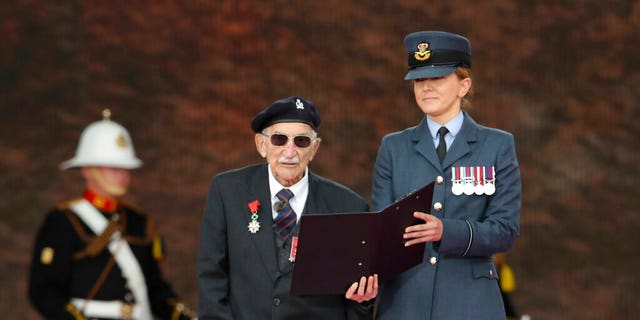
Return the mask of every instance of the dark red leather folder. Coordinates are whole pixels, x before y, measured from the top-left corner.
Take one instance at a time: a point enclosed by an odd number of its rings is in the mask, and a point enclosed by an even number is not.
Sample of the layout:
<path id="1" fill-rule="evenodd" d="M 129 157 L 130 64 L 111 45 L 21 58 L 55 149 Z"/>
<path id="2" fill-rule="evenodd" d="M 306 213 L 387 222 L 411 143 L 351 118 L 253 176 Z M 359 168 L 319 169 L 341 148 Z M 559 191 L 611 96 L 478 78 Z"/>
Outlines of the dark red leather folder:
<path id="1" fill-rule="evenodd" d="M 292 281 L 291 290 L 292 295 L 321 294 L 344 294 L 349 286 L 364 276 L 378 274 L 381 283 L 422 262 L 424 253 L 424 244 L 404 246 L 403 232 L 406 227 L 423 221 L 413 218 L 414 211 L 430 212 L 434 185 L 433 182 L 397 201 L 380 212 L 357 213 L 311 214 L 302 216 Z"/>

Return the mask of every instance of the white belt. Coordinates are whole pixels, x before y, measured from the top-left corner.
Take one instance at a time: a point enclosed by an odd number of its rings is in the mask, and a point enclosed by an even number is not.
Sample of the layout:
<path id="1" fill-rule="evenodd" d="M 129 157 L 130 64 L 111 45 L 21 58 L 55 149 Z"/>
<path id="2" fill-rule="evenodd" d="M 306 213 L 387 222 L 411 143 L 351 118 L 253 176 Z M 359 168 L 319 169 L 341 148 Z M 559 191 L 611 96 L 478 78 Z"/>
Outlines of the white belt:
<path id="1" fill-rule="evenodd" d="M 118 300 L 110 301 L 87 300 L 78 298 L 72 298 L 71 302 L 85 317 L 92 317 L 112 319 L 137 319 L 140 317 L 141 311 L 137 305 L 133 304 L 128 304 Z"/>

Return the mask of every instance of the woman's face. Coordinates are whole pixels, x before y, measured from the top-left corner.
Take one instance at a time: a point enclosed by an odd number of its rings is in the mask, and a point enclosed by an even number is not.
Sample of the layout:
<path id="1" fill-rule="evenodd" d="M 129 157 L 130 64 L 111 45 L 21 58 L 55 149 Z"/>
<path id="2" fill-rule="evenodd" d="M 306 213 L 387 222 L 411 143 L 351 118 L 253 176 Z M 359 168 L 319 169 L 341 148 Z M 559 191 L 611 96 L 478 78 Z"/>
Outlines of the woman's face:
<path id="1" fill-rule="evenodd" d="M 433 120 L 441 124 L 445 124 L 459 113 L 461 109 L 461 100 L 467 93 L 471 86 L 471 78 L 466 78 L 460 79 L 455 72 L 442 77 L 419 79 L 414 80 L 414 93 L 417 104 L 424 113 Z"/>

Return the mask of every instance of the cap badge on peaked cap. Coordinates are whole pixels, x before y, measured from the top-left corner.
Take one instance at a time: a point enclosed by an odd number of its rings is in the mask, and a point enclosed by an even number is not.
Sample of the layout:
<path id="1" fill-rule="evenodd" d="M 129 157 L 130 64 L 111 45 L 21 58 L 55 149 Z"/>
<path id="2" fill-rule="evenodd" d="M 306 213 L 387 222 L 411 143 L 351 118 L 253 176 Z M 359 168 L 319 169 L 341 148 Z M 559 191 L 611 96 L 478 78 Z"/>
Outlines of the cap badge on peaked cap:
<path id="1" fill-rule="evenodd" d="M 427 49 L 429 48 L 429 44 L 426 42 L 420 42 L 417 46 L 418 51 L 415 51 L 414 54 L 415 59 L 419 61 L 424 61 L 428 60 L 431 56 L 431 51 Z"/>
<path id="2" fill-rule="evenodd" d="M 459 67 L 471 68 L 471 49 L 469 40 L 465 37 L 460 35 L 441 31 L 419 31 L 406 35 L 404 40 L 408 61 L 408 71 L 405 80 L 412 80 L 426 78 L 438 78 L 452 73 Z"/>

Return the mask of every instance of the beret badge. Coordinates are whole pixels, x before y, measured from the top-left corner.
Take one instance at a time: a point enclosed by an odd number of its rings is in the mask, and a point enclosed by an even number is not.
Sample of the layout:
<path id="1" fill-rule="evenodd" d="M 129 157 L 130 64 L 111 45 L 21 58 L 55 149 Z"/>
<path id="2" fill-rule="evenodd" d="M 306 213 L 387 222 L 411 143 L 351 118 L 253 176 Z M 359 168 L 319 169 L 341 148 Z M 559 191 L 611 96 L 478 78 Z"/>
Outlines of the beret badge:
<path id="1" fill-rule="evenodd" d="M 414 58 L 419 61 L 424 61 L 429 59 L 431 55 L 431 51 L 429 49 L 428 51 L 429 45 L 429 44 L 425 42 L 420 42 L 417 46 L 418 51 L 414 51 Z"/>

